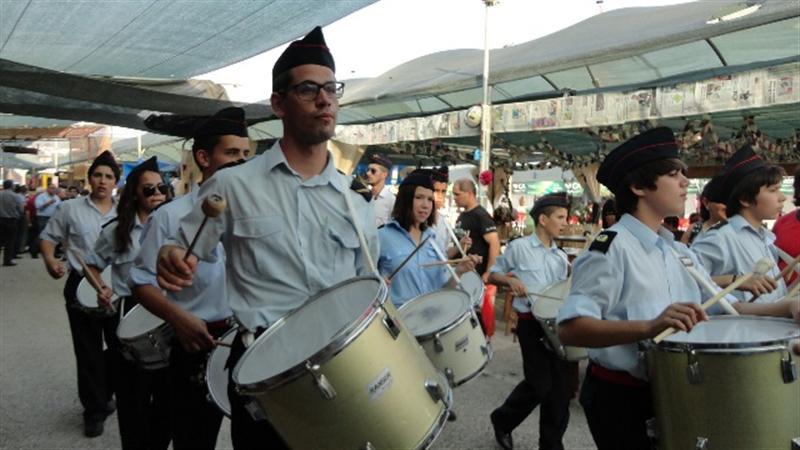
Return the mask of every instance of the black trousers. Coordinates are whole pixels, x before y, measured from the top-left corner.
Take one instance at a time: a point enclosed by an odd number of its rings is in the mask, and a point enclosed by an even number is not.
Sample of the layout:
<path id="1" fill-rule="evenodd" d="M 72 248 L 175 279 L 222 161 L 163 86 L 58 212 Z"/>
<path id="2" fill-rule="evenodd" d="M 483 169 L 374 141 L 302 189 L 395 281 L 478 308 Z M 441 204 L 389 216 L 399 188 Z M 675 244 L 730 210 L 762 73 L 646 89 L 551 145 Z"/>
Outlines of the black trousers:
<path id="1" fill-rule="evenodd" d="M 116 329 L 119 321 L 117 315 L 102 317 L 91 315 L 79 309 L 76 295 L 77 287 L 83 277 L 76 271 L 70 271 L 63 293 L 66 301 L 66 309 L 69 322 L 76 361 L 79 399 L 84 409 L 84 420 L 97 420 L 104 417 L 108 402 L 112 398 L 114 382 L 113 377 L 118 361 L 117 357 L 119 345 L 116 335 Z M 104 339 L 108 349 L 103 351 Z"/>
<path id="2" fill-rule="evenodd" d="M 16 255 L 17 245 L 18 218 L 0 218 L 0 246 L 3 250 L 3 264 L 10 264 Z"/>
<path id="3" fill-rule="evenodd" d="M 231 433 L 232 443 L 235 450 L 252 449 L 261 449 L 280 450 L 289 448 L 277 431 L 267 420 L 254 420 L 244 406 L 247 399 L 237 393 L 232 377 L 233 369 L 245 351 L 241 338 L 241 334 L 236 335 L 227 364 L 229 377 L 228 393 L 231 406 Z"/>
<path id="4" fill-rule="evenodd" d="M 647 435 L 646 421 L 654 416 L 650 386 L 634 387 L 613 383 L 600 379 L 591 374 L 591 364 L 589 365 L 581 391 L 580 402 L 583 407 L 592 436 L 599 450 L 648 450 L 652 448 L 650 440 Z"/>
<path id="5" fill-rule="evenodd" d="M 167 449 L 172 438 L 169 410 L 171 399 L 167 368 L 153 370 L 143 369 L 136 363 L 125 359 L 119 351 L 115 351 L 114 389 L 117 400 L 117 416 L 119 425 L 121 445 L 123 450 Z M 137 303 L 133 298 L 129 297 L 124 300 L 124 309 L 126 313 Z"/>
<path id="6" fill-rule="evenodd" d="M 173 427 L 173 446 L 175 450 L 186 449 L 214 449 L 216 444 L 223 417 L 223 413 L 207 398 L 208 392 L 207 385 L 203 376 L 210 352 L 187 353 L 175 339 L 170 355 L 169 378 L 169 384 L 172 395 L 171 412 L 171 420 Z M 216 339 L 223 335 L 228 329 L 208 329 Z"/>
<path id="7" fill-rule="evenodd" d="M 524 378 L 513 390 L 503 404 L 490 414 L 493 424 L 500 430 L 509 433 L 522 423 L 535 408 L 541 405 L 539 427 L 539 449 L 547 449 L 564 450 L 562 439 L 569 421 L 569 402 L 572 395 L 569 374 L 569 363 L 560 359 L 542 343 L 544 333 L 537 320 L 523 319 L 518 321 L 516 332 L 519 340 L 523 363 Z"/>

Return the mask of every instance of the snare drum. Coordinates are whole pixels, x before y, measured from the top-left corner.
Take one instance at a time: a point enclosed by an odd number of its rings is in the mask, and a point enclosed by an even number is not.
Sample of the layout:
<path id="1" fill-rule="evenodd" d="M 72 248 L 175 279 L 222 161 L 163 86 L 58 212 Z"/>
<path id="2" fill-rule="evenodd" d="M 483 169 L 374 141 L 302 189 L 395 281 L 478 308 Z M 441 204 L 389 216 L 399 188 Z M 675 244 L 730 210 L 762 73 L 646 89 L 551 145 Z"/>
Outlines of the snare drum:
<path id="1" fill-rule="evenodd" d="M 800 438 L 800 383 L 797 372 L 798 357 L 791 354 L 789 347 L 790 340 L 800 337 L 800 327 L 789 319 L 743 316 L 725 316 L 698 323 L 689 334 L 679 331 L 648 350 L 648 359 L 660 449 L 792 449 L 792 440 Z"/>
<path id="2" fill-rule="evenodd" d="M 484 335 L 467 293 L 461 290 L 445 288 L 437 291 L 419 296 L 402 305 L 398 316 L 416 338 L 435 367 L 445 374 L 451 386 L 455 387 L 468 381 L 478 374 L 485 368 L 492 356 L 492 350 Z"/>
<path id="3" fill-rule="evenodd" d="M 169 358 L 174 331 L 170 325 L 153 314 L 141 305 L 136 305 L 122 318 L 117 329 L 117 334 L 120 341 L 122 354 L 128 359 L 137 363 L 145 369 L 157 369 L 167 367 L 169 363 Z"/>
<path id="4" fill-rule="evenodd" d="M 586 348 L 567 346 L 562 345 L 558 336 L 558 329 L 556 321 L 559 309 L 563 305 L 563 301 L 555 300 L 555 298 L 563 299 L 568 295 L 571 283 L 571 278 L 563 281 L 555 283 L 544 290 L 541 294 L 548 297 L 537 296 L 536 294 L 531 294 L 535 301 L 532 306 L 532 313 L 541 326 L 547 339 L 546 346 L 556 353 L 560 358 L 569 361 L 577 361 L 588 358 L 588 354 Z"/>
<path id="5" fill-rule="evenodd" d="M 314 296 L 301 307 L 276 322 L 247 349 L 235 367 L 232 376 L 238 392 L 251 397 L 291 448 L 421 448 L 429 446 L 441 430 L 449 413 L 452 393 L 445 377 L 435 369 L 406 327 L 383 307 L 388 295 L 386 285 L 377 277 L 361 277 L 345 281 Z"/>
<path id="6" fill-rule="evenodd" d="M 230 417 L 231 409 L 228 393 L 228 370 L 226 366 L 227 361 L 230 354 L 230 347 L 221 345 L 217 345 L 211 352 L 208 359 L 205 370 L 205 380 L 207 385 L 209 402 L 215 404 L 225 416 Z M 232 345 L 238 329 L 234 327 L 226 332 L 219 340 L 221 343 Z"/>
<path id="7" fill-rule="evenodd" d="M 76 293 L 79 308 L 88 314 L 106 317 L 116 314 L 116 311 L 119 307 L 119 298 L 115 293 L 112 297 L 111 303 L 114 307 L 114 309 L 100 305 L 97 300 L 97 292 L 89 282 L 87 278 L 83 277 L 78 286 Z M 107 266 L 101 273 L 101 278 L 106 286 L 112 286 L 112 273 L 111 266 Z"/>
<path id="8" fill-rule="evenodd" d="M 458 285 L 458 288 L 466 292 L 471 300 L 473 308 L 478 310 L 482 307 L 484 292 L 484 284 L 480 276 L 476 271 L 470 271 L 460 275 L 460 281 Z"/>

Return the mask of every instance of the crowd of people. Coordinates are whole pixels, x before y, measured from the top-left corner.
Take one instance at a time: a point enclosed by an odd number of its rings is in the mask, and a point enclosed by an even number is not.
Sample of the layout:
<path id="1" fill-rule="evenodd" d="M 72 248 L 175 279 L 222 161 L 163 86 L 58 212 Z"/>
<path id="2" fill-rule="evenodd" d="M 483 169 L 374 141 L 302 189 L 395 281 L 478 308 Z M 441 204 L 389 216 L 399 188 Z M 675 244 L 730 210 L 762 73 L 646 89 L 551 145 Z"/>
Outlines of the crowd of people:
<path id="1" fill-rule="evenodd" d="M 289 45 L 273 67 L 272 109 L 283 124 L 283 137 L 262 154 L 251 159 L 246 116 L 241 108 L 227 108 L 210 117 L 197 118 L 191 151 L 203 177 L 200 188 L 173 200 L 153 158 L 132 169 L 118 195 L 112 195 L 122 174 L 111 152 L 102 153 L 88 168 L 89 193 L 66 201 L 53 185 L 33 199 L 39 245 L 46 270 L 53 278 L 67 277 L 63 294 L 77 363 L 78 395 L 83 406 L 84 432 L 87 437 L 102 435 L 106 418 L 117 410 L 122 448 L 215 448 L 223 413 L 206 399 L 207 391 L 196 379 L 222 335 L 237 329 L 226 367 L 233 368 L 264 331 L 322 290 L 358 276 L 380 276 L 388 284 L 391 300 L 397 308 L 421 295 L 454 285 L 464 273 L 475 271 L 485 281 L 512 292 L 524 373 L 518 385 L 487 417 L 501 448 L 513 449 L 512 431 L 536 408 L 540 406 L 539 447 L 559 450 L 569 422 L 570 366 L 547 346 L 543 328 L 530 311 L 537 292 L 571 277 L 572 287 L 557 317 L 562 343 L 589 348 L 589 366 L 579 395 L 594 440 L 600 450 L 650 448 L 645 422 L 654 415 L 649 383 L 635 345 L 672 327 L 686 332 L 724 309 L 703 310 L 699 303 L 710 295 L 683 267 L 688 258 L 706 281 L 725 288 L 765 257 L 778 263 L 780 250 L 794 258 L 798 253 L 800 209 L 779 219 L 774 234 L 761 223 L 778 218 L 785 199 L 779 188 L 784 169 L 763 163 L 748 147 L 737 152 L 702 193 L 702 223 L 682 233 L 664 227 L 668 217 L 683 215 L 688 183 L 672 130 L 656 127 L 621 144 L 603 160 L 596 178 L 616 196 L 601 211 L 604 228 L 572 263 L 555 242 L 567 225 L 570 203 L 565 193 L 542 196 L 530 209 L 534 231 L 502 247 L 493 218 L 477 200 L 477 186 L 471 178 L 449 180 L 447 168 L 418 169 L 404 177 L 395 196 L 385 184 L 393 162 L 383 154 L 370 157 L 365 185 L 337 171 L 327 145 L 334 132 L 343 83 L 336 80 L 334 61 L 319 28 Z M 147 371 L 125 358 L 116 331 L 121 316 L 90 311 L 80 305 L 75 294 L 83 277 L 97 280 L 108 266 L 113 274 L 111 286 L 98 285 L 98 306 L 111 311 L 140 305 L 173 327 L 175 337 L 167 368 Z M 725 299 L 738 313 L 800 319 L 800 300 L 787 297 L 789 278 L 782 278 L 777 267 L 743 284 Z M 230 377 L 228 390 L 233 448 L 289 448 L 268 418 L 258 415 Z M 5 266 L 20 249 L 17 235 L 26 201 L 4 182 L 0 206 Z M 449 185 L 460 212 L 457 218 L 446 217 L 443 208 Z M 203 202 L 214 195 L 225 200 L 225 206 L 211 215 Z M 60 243 L 66 262 L 56 255 Z"/>

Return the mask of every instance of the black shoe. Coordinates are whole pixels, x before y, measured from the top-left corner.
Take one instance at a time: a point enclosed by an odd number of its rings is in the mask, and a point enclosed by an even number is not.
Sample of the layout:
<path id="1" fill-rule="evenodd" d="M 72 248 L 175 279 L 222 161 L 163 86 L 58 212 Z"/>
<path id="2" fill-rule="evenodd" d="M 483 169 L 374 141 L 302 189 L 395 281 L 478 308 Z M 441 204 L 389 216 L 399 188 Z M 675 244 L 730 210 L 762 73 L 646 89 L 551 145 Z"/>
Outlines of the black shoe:
<path id="1" fill-rule="evenodd" d="M 17 263 L 16 263 L 12 261 L 13 262 L 8 262 L 3 264 L 3 266 L 17 266 Z"/>
<path id="2" fill-rule="evenodd" d="M 116 411 L 116 404 L 114 400 L 112 399 L 107 402 L 106 407 L 104 412 L 106 417 L 112 414 Z"/>
<path id="3" fill-rule="evenodd" d="M 452 422 L 456 421 L 457 419 L 456 413 L 455 412 L 451 410 L 449 413 L 447 420 L 447 421 Z"/>
<path id="4" fill-rule="evenodd" d="M 513 440 L 511 434 L 500 430 L 494 423 L 494 420 L 492 422 L 495 438 L 500 447 L 505 450 L 513 450 Z"/>
<path id="5" fill-rule="evenodd" d="M 91 438 L 97 437 L 103 434 L 104 428 L 104 420 L 99 420 L 96 418 L 89 420 L 85 420 L 84 425 L 84 436 Z"/>

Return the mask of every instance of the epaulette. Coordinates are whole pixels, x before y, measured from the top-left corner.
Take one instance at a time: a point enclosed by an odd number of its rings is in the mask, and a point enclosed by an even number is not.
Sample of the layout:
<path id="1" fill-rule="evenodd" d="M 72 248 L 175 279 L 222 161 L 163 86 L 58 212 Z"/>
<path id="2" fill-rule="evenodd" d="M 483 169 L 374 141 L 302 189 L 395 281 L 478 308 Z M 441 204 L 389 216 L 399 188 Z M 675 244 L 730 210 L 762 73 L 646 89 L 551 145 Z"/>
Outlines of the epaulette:
<path id="1" fill-rule="evenodd" d="M 240 160 L 233 161 L 225 164 L 221 166 L 216 170 L 218 171 L 224 169 L 238 166 L 247 162 L 249 160 L 245 159 L 238 159 Z"/>
<path id="2" fill-rule="evenodd" d="M 351 182 L 350 189 L 354 191 L 363 197 L 365 201 L 370 202 L 373 198 L 371 189 L 361 180 L 357 177 Z"/>
<path id="3" fill-rule="evenodd" d="M 717 230 L 728 224 L 728 221 L 726 220 L 722 220 L 708 229 L 711 230 Z"/>
<path id="4" fill-rule="evenodd" d="M 589 248 L 590 251 L 598 251 L 605 254 L 608 250 L 617 233 L 616 231 L 606 230 L 599 233 L 595 238 Z"/>
<path id="5" fill-rule="evenodd" d="M 114 218 L 105 223 L 101 225 L 101 229 L 102 227 L 104 229 L 105 227 L 118 220 L 118 217 L 114 217 Z"/>

